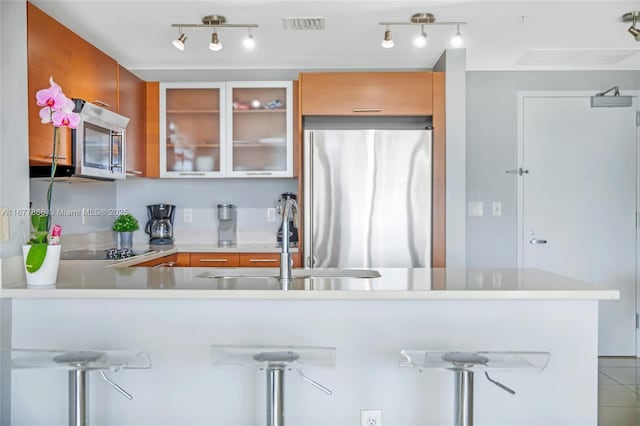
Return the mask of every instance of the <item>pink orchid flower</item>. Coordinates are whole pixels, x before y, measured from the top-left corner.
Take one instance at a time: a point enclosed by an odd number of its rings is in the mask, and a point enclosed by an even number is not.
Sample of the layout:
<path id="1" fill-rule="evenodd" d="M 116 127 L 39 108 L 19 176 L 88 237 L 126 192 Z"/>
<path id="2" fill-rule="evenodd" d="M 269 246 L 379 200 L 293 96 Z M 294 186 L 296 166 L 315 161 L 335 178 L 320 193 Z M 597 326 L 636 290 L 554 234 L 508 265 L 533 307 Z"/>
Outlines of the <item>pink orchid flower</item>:
<path id="1" fill-rule="evenodd" d="M 66 110 L 61 110 L 53 112 L 52 117 L 52 122 L 55 127 L 60 127 L 64 126 L 73 129 L 77 128 L 80 121 L 80 117 L 79 114 Z"/>
<path id="2" fill-rule="evenodd" d="M 68 127 L 73 129 L 77 128 L 80 120 L 80 116 L 73 112 L 74 106 L 73 101 L 67 98 L 62 91 L 60 86 L 55 83 L 52 77 L 50 79 L 50 88 L 38 91 L 36 95 L 37 105 L 44 106 L 39 113 L 42 123 L 46 124 L 51 123 L 56 127 Z"/>
<path id="3" fill-rule="evenodd" d="M 36 94 L 37 105 L 47 107 L 53 110 L 58 110 L 65 106 L 67 100 L 66 96 L 62 92 L 61 87 L 54 82 L 52 77 L 50 77 L 50 87 L 46 89 L 39 90 Z M 42 117 L 42 111 L 41 113 L 41 119 Z"/>

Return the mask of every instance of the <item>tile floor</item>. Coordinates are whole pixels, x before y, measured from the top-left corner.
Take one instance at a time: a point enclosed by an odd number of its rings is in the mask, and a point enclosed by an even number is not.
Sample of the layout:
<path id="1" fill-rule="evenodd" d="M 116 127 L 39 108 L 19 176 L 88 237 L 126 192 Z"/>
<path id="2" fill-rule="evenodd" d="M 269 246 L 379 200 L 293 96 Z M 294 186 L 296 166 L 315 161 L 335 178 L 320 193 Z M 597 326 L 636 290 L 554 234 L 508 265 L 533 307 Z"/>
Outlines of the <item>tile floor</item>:
<path id="1" fill-rule="evenodd" d="M 599 394 L 598 398 L 599 414 L 598 426 L 640 426 L 640 358 L 624 358 L 603 357 L 599 358 Z"/>

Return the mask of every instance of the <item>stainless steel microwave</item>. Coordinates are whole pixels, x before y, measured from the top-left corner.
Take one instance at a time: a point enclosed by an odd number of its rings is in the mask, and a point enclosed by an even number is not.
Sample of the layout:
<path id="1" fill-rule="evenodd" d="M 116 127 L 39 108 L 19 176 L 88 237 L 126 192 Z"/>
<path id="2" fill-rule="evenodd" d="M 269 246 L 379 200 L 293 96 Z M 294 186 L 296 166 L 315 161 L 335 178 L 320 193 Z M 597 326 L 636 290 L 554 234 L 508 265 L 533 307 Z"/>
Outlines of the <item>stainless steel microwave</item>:
<path id="1" fill-rule="evenodd" d="M 72 144 L 71 155 L 71 166 L 58 165 L 56 172 L 56 177 L 78 177 L 108 180 L 125 179 L 126 169 L 126 127 L 130 119 L 102 107 L 80 99 L 74 99 L 76 112 L 80 114 L 81 120 L 77 128 L 71 131 Z M 50 166 L 30 166 L 30 177 L 49 177 L 51 170 Z"/>

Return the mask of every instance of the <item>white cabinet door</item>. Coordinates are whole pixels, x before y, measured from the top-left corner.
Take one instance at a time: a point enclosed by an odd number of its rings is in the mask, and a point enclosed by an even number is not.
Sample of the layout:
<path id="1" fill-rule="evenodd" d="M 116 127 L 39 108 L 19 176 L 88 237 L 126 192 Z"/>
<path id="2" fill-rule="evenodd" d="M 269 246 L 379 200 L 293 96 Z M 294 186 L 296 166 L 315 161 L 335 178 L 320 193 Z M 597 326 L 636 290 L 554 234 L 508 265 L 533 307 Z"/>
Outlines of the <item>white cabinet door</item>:
<path id="1" fill-rule="evenodd" d="M 225 109 L 223 108 L 225 96 L 225 83 L 160 83 L 160 177 L 183 178 L 221 177 L 225 175 L 226 164 L 224 160 L 226 154 L 225 139 Z"/>
<path id="2" fill-rule="evenodd" d="M 227 176 L 236 177 L 293 177 L 293 107 L 292 82 L 286 80 L 280 82 L 228 82 L 226 87 L 227 129 L 226 141 L 227 145 Z"/>
<path id="3" fill-rule="evenodd" d="M 635 324 L 636 302 L 636 149 L 637 133 L 636 120 L 637 102 L 627 108 L 591 108 L 589 96 L 568 96 L 521 96 L 520 137 L 521 168 L 528 170 L 520 179 L 519 209 L 520 213 L 518 254 L 520 266 L 539 268 L 619 290 L 622 297 L 617 301 L 604 301 L 600 303 L 599 355 L 636 356 L 636 331 Z"/>

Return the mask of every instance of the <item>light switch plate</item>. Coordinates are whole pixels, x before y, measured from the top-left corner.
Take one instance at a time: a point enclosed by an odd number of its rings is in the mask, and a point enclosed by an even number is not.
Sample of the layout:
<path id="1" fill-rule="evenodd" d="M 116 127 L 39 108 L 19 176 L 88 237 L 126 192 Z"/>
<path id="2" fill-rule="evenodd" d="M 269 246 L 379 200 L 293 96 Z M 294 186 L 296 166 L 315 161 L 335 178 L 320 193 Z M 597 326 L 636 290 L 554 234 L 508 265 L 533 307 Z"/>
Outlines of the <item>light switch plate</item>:
<path id="1" fill-rule="evenodd" d="M 189 223 L 193 221 L 193 210 L 190 208 L 185 208 L 184 211 L 184 221 L 185 223 Z"/>
<path id="2" fill-rule="evenodd" d="M 502 212 L 502 204 L 503 203 L 494 201 L 493 203 L 492 201 L 492 215 L 495 216 L 501 216 Z"/>
<path id="3" fill-rule="evenodd" d="M 483 216 L 483 202 L 481 201 L 470 201 L 468 207 L 468 215 L 471 216 Z"/>
<path id="4" fill-rule="evenodd" d="M 270 222 L 275 222 L 276 220 L 276 209 L 274 208 L 268 208 L 267 211 L 267 221 Z"/>
<path id="5" fill-rule="evenodd" d="M 4 242 L 9 240 L 9 209 L 4 208 L 0 210 L 0 242 Z"/>

